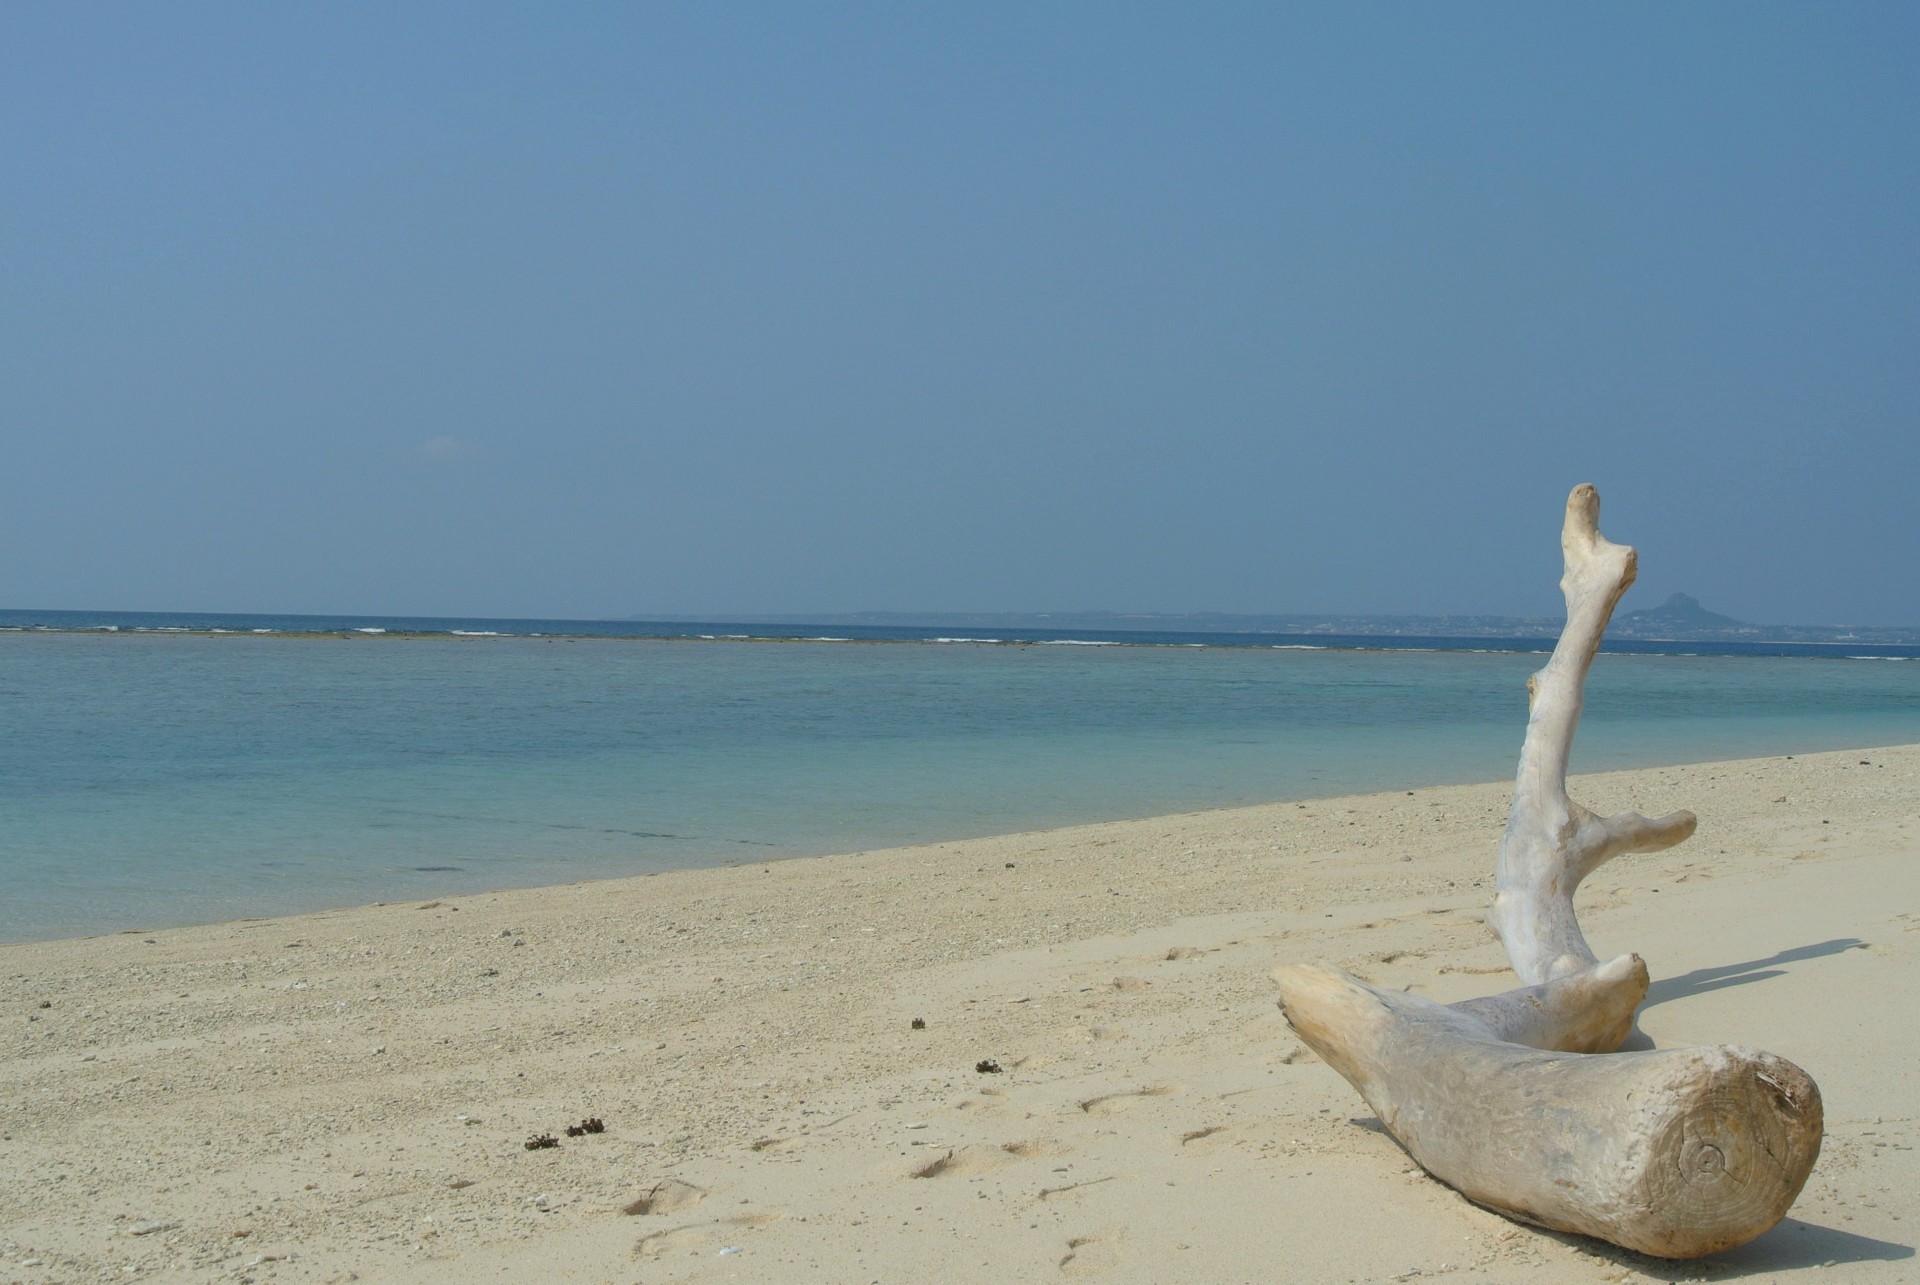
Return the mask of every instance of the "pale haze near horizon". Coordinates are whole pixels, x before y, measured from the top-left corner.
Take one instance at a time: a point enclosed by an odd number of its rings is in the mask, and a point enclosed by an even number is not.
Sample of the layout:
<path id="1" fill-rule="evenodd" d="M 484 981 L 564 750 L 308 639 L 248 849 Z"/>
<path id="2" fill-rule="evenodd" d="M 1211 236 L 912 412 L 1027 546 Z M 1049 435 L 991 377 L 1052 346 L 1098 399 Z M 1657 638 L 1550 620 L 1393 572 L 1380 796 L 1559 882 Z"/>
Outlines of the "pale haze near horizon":
<path id="1" fill-rule="evenodd" d="M 1920 314 L 1920 11 L 1903 5 L 1605 7 L 963 7 L 943 11 L 832 6 L 13 6 L 0 13 L 0 100 L 9 139 L 1 176 L 0 607 L 576 617 L 1065 610 L 1548 614 L 1557 608 L 1559 510 L 1571 484 L 1600 486 L 1605 531 L 1642 549 L 1641 607 L 1680 589 L 1753 622 L 1919 624 Z"/>

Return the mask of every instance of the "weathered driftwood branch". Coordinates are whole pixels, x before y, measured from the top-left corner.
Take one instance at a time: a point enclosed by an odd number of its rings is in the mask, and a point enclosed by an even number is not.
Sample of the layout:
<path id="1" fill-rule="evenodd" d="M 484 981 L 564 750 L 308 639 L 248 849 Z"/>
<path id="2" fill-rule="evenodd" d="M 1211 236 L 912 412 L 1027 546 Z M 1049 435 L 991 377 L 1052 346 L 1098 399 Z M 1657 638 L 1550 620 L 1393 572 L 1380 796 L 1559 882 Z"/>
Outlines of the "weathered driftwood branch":
<path id="1" fill-rule="evenodd" d="M 1632 811 L 1602 818 L 1569 799 L 1566 788 L 1568 761 L 1583 702 L 1585 680 L 1614 607 L 1637 575 L 1636 551 L 1606 540 L 1598 530 L 1599 497 L 1594 487 L 1582 483 L 1568 497 L 1562 536 L 1567 623 L 1549 662 L 1528 680 L 1530 712 L 1509 820 L 1501 843 L 1494 901 L 1488 917 L 1522 983 L 1539 983 L 1591 968 L 1598 962 L 1578 927 L 1572 899 L 1581 880 L 1608 859 L 1625 852 L 1654 850 L 1674 845 L 1694 833 L 1694 814 L 1683 810 L 1652 821 Z"/>
<path id="2" fill-rule="evenodd" d="M 1633 1027 L 1634 1015 L 1650 984 L 1646 966 L 1638 955 L 1629 954 L 1569 977 L 1458 1003 L 1450 1007 L 1482 1022 L 1494 1038 L 1536 1049 L 1574 1053 L 1609 1053 L 1617 1050 Z"/>
<path id="3" fill-rule="evenodd" d="M 1540 1051 L 1504 1041 L 1493 1026 L 1468 1012 L 1314 967 L 1278 969 L 1284 1015 L 1297 1033 L 1356 1087 L 1390 1132 L 1425 1169 L 1481 1205 L 1541 1226 L 1595 1236 L 1630 1249 L 1665 1257 L 1688 1257 L 1731 1248 L 1774 1226 L 1796 1198 L 1817 1156 L 1823 1115 L 1817 1088 L 1798 1066 L 1769 1054 L 1724 1046 L 1594 1056 Z"/>
<path id="4" fill-rule="evenodd" d="M 1480 1204 L 1547 1227 L 1591 1235 L 1646 1253 L 1679 1258 L 1731 1248 L 1773 1227 L 1791 1206 L 1817 1158 L 1823 1125 L 1819 1090 L 1802 1070 L 1773 1055 L 1729 1046 L 1615 1054 L 1648 987 L 1647 968 L 1636 954 L 1599 964 L 1578 927 L 1572 900 L 1580 880 L 1612 855 L 1668 847 L 1692 834 L 1696 818 L 1684 811 L 1651 821 L 1633 812 L 1601 818 L 1567 797 L 1566 771 L 1587 675 L 1612 610 L 1636 574 L 1635 552 L 1600 536 L 1595 488 L 1582 484 L 1569 497 L 1563 533 L 1568 623 L 1549 663 L 1529 680 L 1530 716 L 1489 919 L 1525 987 L 1448 1007 L 1315 967 L 1277 969 L 1282 1009 L 1296 1032 L 1359 1090 L 1391 1133 L 1426 1170 Z"/>

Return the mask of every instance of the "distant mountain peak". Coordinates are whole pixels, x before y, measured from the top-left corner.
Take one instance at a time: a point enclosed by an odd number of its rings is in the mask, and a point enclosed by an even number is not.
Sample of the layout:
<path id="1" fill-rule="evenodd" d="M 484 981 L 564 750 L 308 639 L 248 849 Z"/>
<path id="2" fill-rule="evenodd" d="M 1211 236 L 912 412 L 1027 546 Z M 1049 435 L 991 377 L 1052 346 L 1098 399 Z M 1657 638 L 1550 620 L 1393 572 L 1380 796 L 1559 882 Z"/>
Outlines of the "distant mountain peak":
<path id="1" fill-rule="evenodd" d="M 1745 622 L 1705 609 L 1697 598 L 1683 592 L 1674 592 L 1659 606 L 1625 613 L 1618 618 L 1618 623 L 1635 631 L 1650 629 L 1721 630 L 1750 628 Z"/>

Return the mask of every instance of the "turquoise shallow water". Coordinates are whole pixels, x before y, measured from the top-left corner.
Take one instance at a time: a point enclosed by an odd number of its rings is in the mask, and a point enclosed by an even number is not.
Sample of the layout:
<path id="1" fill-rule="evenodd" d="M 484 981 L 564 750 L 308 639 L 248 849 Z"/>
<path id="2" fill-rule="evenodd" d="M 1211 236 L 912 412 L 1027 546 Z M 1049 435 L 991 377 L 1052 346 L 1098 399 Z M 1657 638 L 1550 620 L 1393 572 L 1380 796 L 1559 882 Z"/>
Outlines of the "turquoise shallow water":
<path id="1" fill-rule="evenodd" d="M 1220 806 L 1510 776 L 1525 723 L 1524 681 L 1540 655 L 1246 648 L 874 645 L 521 638 L 413 640 L 11 633 L 0 638 L 0 941 L 283 913 L 327 906 L 857 849 Z M 1920 741 L 1920 662 L 1768 657 L 1603 655 L 1596 665 L 1575 763 L 1579 770 Z"/>

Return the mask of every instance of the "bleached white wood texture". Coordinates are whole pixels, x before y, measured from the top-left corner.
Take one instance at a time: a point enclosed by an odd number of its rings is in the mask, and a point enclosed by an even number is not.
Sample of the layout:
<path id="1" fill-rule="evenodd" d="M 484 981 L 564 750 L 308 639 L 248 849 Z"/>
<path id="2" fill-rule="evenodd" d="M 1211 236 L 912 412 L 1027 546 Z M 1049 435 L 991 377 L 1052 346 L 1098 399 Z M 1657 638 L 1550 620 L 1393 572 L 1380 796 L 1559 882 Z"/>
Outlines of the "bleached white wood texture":
<path id="1" fill-rule="evenodd" d="M 1635 549 L 1606 540 L 1598 531 L 1599 497 L 1593 486 L 1582 483 L 1567 500 L 1562 536 L 1565 570 L 1560 584 L 1567 604 L 1567 623 L 1548 663 L 1529 679 L 1529 720 L 1508 822 L 1501 842 L 1494 899 L 1488 917 L 1522 983 L 1538 983 L 1590 969 L 1598 962 L 1578 926 L 1572 902 L 1580 881 L 1608 859 L 1625 852 L 1654 850 L 1674 845 L 1694 833 L 1696 818 L 1683 810 L 1652 820 L 1631 811 L 1602 818 L 1570 799 L 1566 785 L 1569 757 L 1584 701 L 1585 682 L 1611 614 L 1638 571 Z"/>

